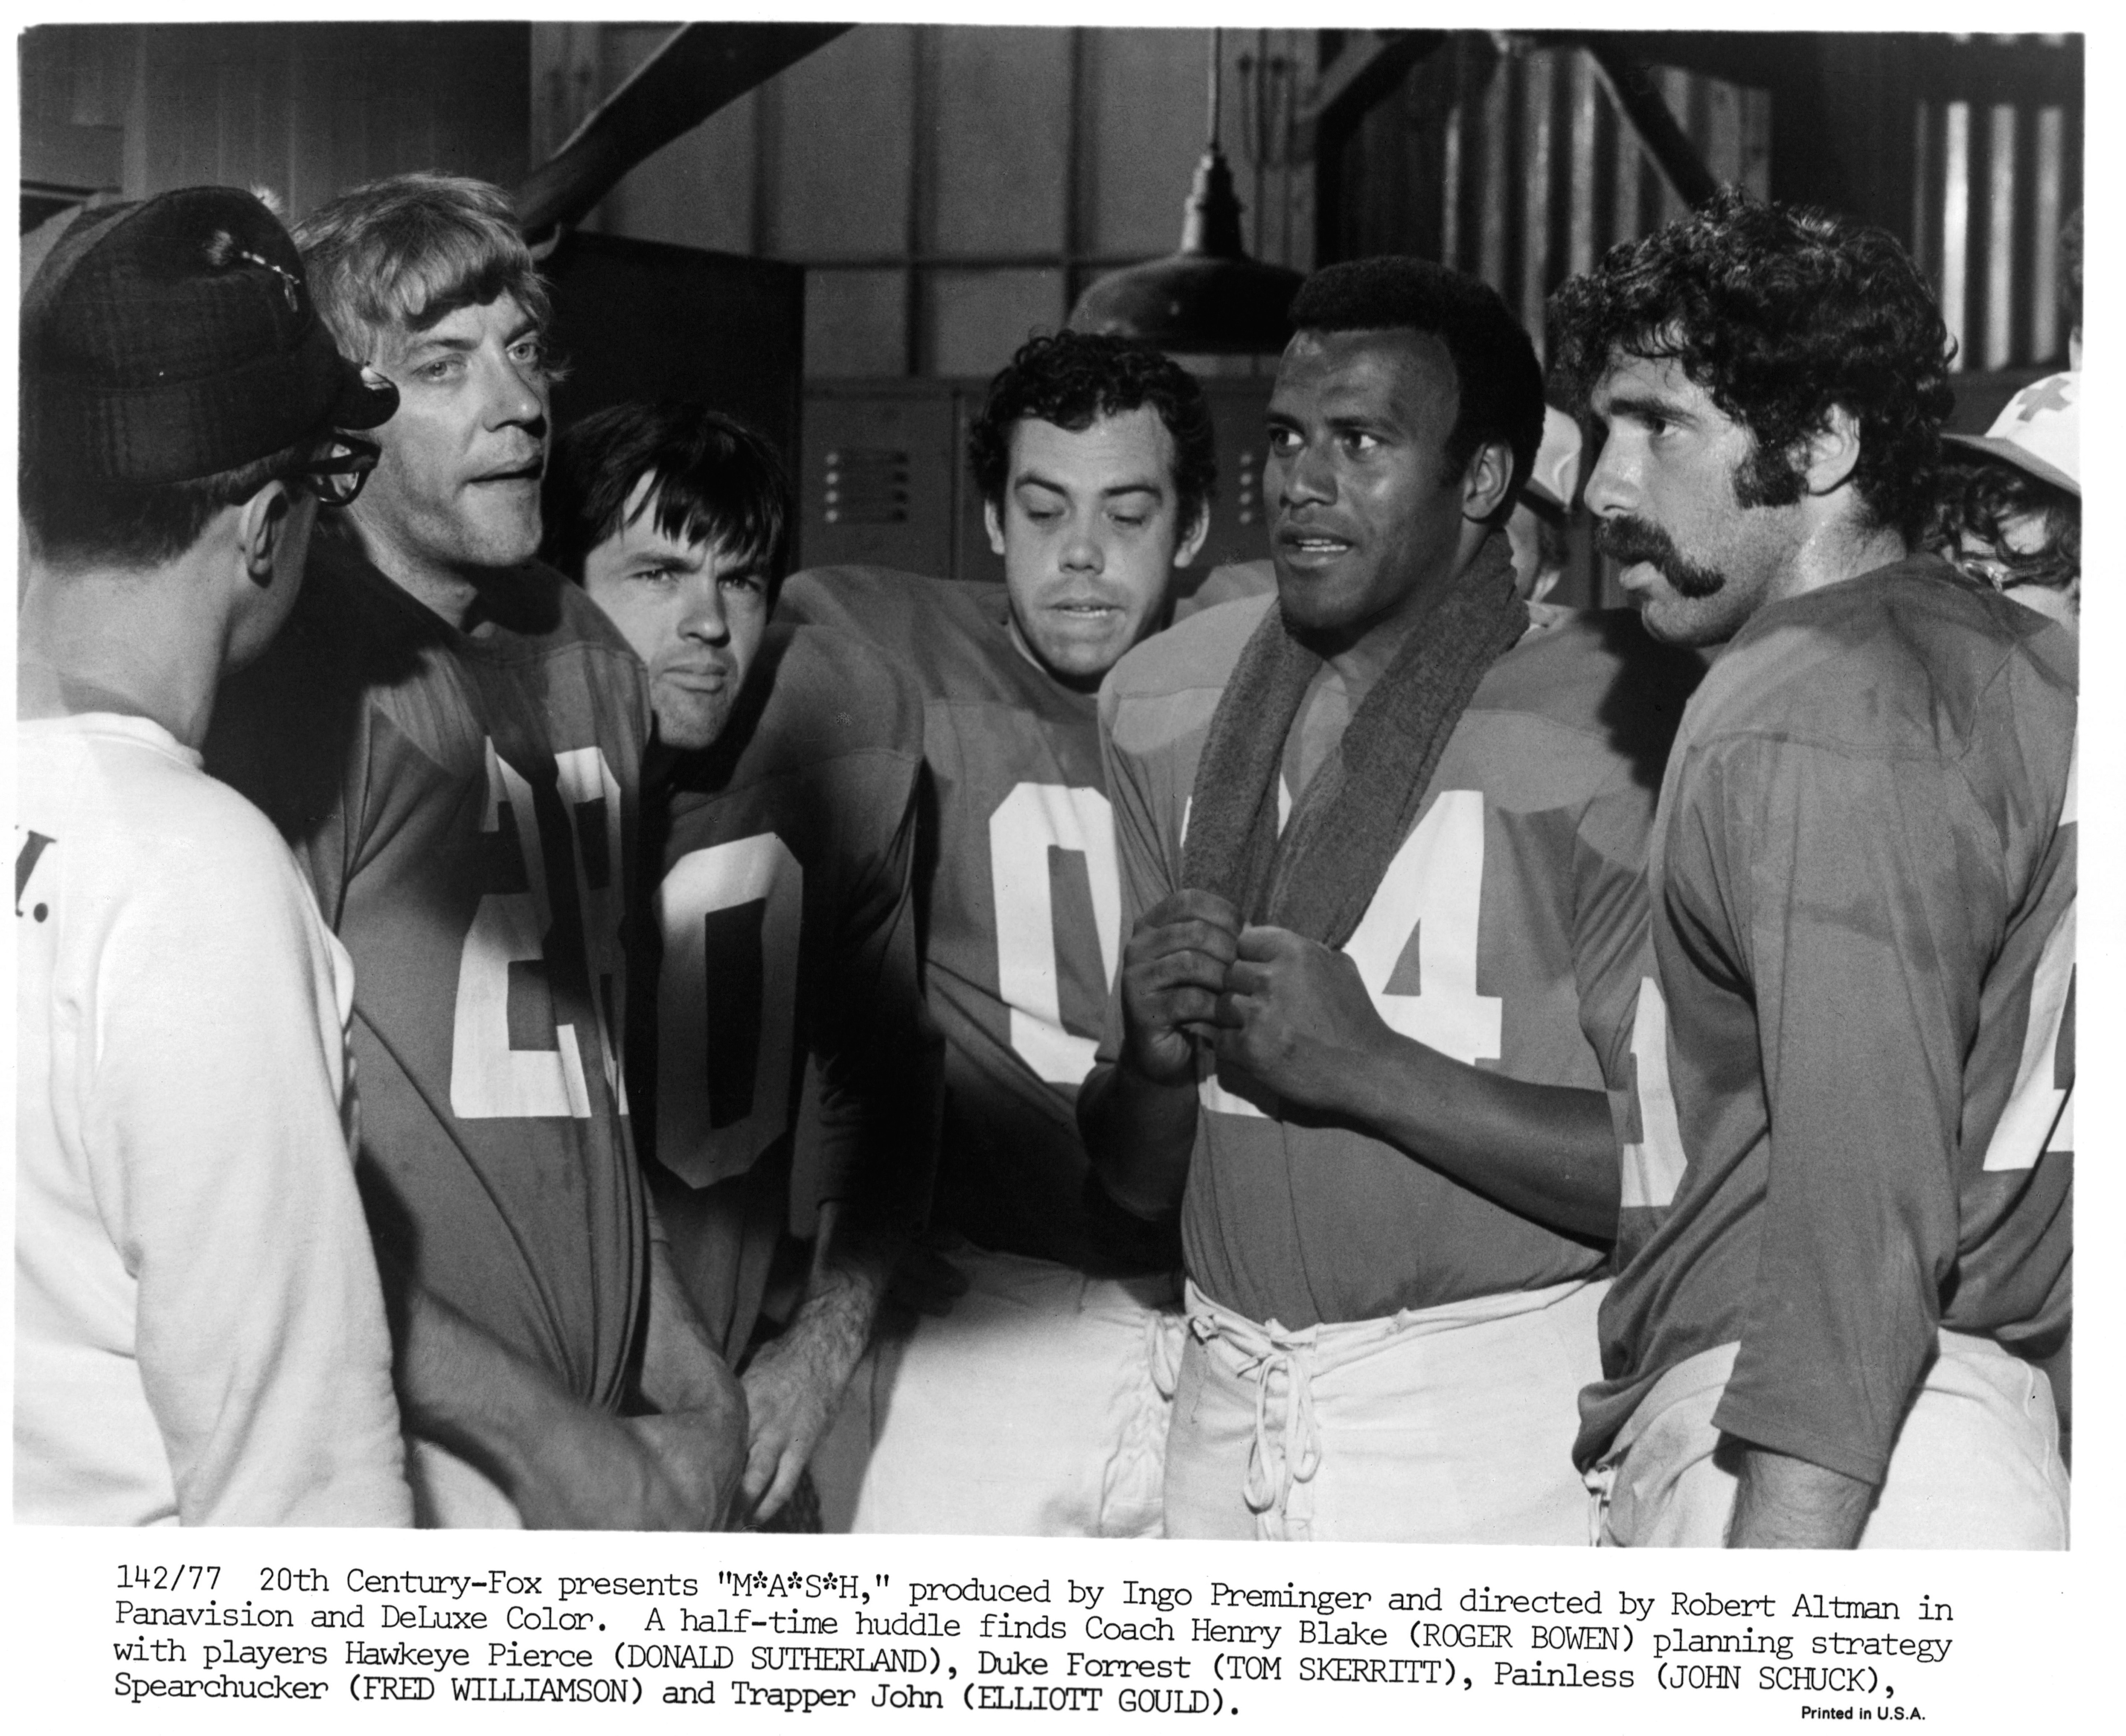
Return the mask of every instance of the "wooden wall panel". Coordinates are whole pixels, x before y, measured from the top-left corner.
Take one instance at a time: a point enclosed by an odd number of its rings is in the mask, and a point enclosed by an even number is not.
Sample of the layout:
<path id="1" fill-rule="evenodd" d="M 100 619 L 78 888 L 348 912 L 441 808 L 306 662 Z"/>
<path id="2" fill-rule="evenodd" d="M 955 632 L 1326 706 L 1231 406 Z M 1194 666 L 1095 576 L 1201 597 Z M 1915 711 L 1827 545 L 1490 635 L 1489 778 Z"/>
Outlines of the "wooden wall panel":
<path id="1" fill-rule="evenodd" d="M 26 222 L 45 215 L 90 192 L 116 192 L 125 185 L 127 109 L 133 91 L 139 31 L 126 26 L 64 29 L 42 26 L 23 32 L 18 47 L 21 163 Z"/>
<path id="2" fill-rule="evenodd" d="M 748 93 L 636 166 L 603 201 L 588 225 L 608 233 L 738 253 L 755 251 L 760 220 L 762 106 L 758 93 Z M 643 53 L 668 37 L 669 26 L 624 33 L 630 38 L 645 39 Z"/>
<path id="3" fill-rule="evenodd" d="M 776 187 L 771 222 L 761 242 L 763 250 L 796 260 L 857 255 L 889 260 L 909 249 L 919 30 L 896 26 L 858 28 L 799 62 L 762 89 L 763 98 L 777 106 Z"/>
<path id="4" fill-rule="evenodd" d="M 817 377 L 874 377 L 993 367 L 1032 324 L 1057 325 L 1083 286 L 1104 271 L 1174 248 L 1205 128 L 1207 31 L 865 25 L 831 43 L 636 168 L 607 198 L 588 226 L 611 234 L 785 258 L 808 267 L 808 367 Z M 1311 254 L 1311 180 L 1293 117 L 1314 52 L 1311 31 L 1226 31 L 1222 135 L 1257 253 L 1304 266 Z M 556 25 L 533 26 L 534 136 L 555 140 L 638 62 L 663 26 Z"/>
<path id="5" fill-rule="evenodd" d="M 138 164 L 125 191 L 135 196 L 190 184 L 264 185 L 276 192 L 295 219 L 348 187 L 385 174 L 432 167 L 514 186 L 528 169 L 529 27 L 517 24 L 156 26 L 141 31 L 129 160 Z"/>
<path id="6" fill-rule="evenodd" d="M 924 329 L 928 336 L 919 371 L 939 376 L 987 376 L 1001 367 L 1034 330 L 1057 330 L 1068 313 L 1061 270 L 1001 270 L 977 272 L 941 269 L 925 274 Z"/>
<path id="7" fill-rule="evenodd" d="M 998 28 L 938 31 L 928 38 L 936 54 L 936 112 L 951 119 L 921 143 L 928 151 L 936 205 L 923 244 L 944 254 L 1063 253 L 1072 154 L 1072 82 L 1070 32 L 1051 29 Z"/>
<path id="8" fill-rule="evenodd" d="M 909 275 L 905 270 L 891 268 L 808 271 L 806 286 L 806 364 L 809 373 L 829 379 L 891 377 L 908 371 Z"/>
<path id="9" fill-rule="evenodd" d="M 1087 151 L 1084 183 L 1084 236 L 1089 250 L 1107 256 L 1152 257 L 1173 250 L 1180 234 L 1189 168 L 1205 144 L 1207 71 L 1204 34 L 1193 30 L 1146 30 L 1125 32 L 1087 31 L 1084 128 Z M 1171 165 L 1174 179 L 1146 172 L 1146 164 Z"/>

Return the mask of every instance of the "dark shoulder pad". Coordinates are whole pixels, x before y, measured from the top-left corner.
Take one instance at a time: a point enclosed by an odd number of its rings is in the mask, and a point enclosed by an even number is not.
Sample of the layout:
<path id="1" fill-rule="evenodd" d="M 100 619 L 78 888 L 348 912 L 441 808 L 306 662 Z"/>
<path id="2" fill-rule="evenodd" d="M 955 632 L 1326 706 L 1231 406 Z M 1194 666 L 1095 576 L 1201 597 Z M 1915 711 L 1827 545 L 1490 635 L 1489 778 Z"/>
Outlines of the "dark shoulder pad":
<path id="1" fill-rule="evenodd" d="M 1571 728 L 1603 735 L 1618 754 L 1632 762 L 1637 780 L 1656 786 L 1686 703 L 1706 674 L 1706 660 L 1696 648 L 1666 645 L 1647 634 L 1636 610 L 1618 609 L 1538 613 L 1538 629 L 1525 637 L 1500 665 L 1506 702 Z"/>
<path id="2" fill-rule="evenodd" d="M 793 623 L 772 628 L 762 651 L 766 688 L 763 722 L 810 739 L 827 752 L 892 750 L 919 757 L 923 737 L 923 701 L 912 680 L 881 650 L 845 631 L 830 627 Z"/>
<path id="3" fill-rule="evenodd" d="M 838 627 L 876 643 L 905 645 L 912 642 L 924 621 L 937 611 L 933 593 L 952 583 L 886 567 L 845 565 L 810 568 L 788 576 L 781 588 L 777 602 L 777 616 L 796 623 Z"/>
<path id="4" fill-rule="evenodd" d="M 841 630 L 777 621 L 768 629 L 739 700 L 719 742 L 673 769 L 675 783 L 706 790 L 733 788 L 807 766 L 859 754 L 889 754 L 914 763 L 923 756 L 924 703 L 912 681 L 880 650 Z"/>
<path id="5" fill-rule="evenodd" d="M 258 660 L 220 688 L 206 748 L 206 769 L 262 807 L 289 839 L 300 839 L 337 807 L 369 693 L 408 679 L 418 670 L 423 651 L 450 637 L 450 629 L 338 541 L 321 537 L 313 542 L 302 589 L 287 623 Z"/>

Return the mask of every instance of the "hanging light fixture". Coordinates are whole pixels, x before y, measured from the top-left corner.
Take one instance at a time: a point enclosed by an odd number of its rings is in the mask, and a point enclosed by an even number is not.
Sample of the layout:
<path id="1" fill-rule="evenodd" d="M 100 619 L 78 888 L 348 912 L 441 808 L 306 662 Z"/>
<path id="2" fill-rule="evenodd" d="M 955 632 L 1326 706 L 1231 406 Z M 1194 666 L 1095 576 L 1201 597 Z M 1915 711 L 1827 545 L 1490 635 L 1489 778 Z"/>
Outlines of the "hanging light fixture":
<path id="1" fill-rule="evenodd" d="M 1187 201 L 1179 251 L 1168 256 L 1110 273 L 1094 281 L 1080 297 L 1068 321 L 1073 329 L 1129 336 L 1167 351 L 1188 354 L 1263 354 L 1280 351 L 1292 333 L 1287 312 L 1302 281 L 1301 273 L 1250 258 L 1243 245 L 1240 213 L 1231 168 L 1219 144 L 1221 75 L 1221 31 L 1212 31 L 1209 67 L 1209 136 Z"/>

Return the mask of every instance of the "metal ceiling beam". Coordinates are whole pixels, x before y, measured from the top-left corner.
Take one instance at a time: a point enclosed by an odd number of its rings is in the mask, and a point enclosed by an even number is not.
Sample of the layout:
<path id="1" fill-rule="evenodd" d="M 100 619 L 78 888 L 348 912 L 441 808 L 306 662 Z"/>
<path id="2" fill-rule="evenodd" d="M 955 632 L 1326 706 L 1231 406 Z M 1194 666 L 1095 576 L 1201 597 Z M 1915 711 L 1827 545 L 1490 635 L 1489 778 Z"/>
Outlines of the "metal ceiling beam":
<path id="1" fill-rule="evenodd" d="M 1590 33 L 1579 39 L 1620 112 L 1626 117 L 1665 180 L 1686 206 L 1696 206 L 1712 196 L 1719 185 L 1695 144 L 1689 139 L 1643 64 L 1628 56 L 1604 34 Z"/>
<path id="2" fill-rule="evenodd" d="M 1410 66 L 1443 42 L 1448 33 L 1437 31 L 1354 31 L 1336 59 L 1322 70 L 1316 87 L 1300 108 L 1299 124 L 1330 130 L 1347 126 L 1397 84 Z"/>
<path id="3" fill-rule="evenodd" d="M 715 23 L 683 25 L 516 191 L 520 225 L 532 239 L 581 219 L 635 165 L 719 110 L 851 28 L 848 25 Z"/>

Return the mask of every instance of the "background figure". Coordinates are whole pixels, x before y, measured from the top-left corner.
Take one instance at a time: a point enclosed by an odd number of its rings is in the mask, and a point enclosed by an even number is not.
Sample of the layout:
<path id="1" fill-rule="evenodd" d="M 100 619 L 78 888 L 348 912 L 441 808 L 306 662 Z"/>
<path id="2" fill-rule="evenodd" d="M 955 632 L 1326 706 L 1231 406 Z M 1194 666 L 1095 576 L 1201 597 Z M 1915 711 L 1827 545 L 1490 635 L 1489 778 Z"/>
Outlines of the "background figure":
<path id="1" fill-rule="evenodd" d="M 382 1300 L 352 1171 L 348 966 L 283 843 L 254 809 L 201 772 L 200 750 L 224 676 L 260 654 L 295 602 L 319 498 L 343 501 L 358 490 L 375 446 L 333 429 L 369 428 L 392 414 L 393 393 L 363 384 L 315 313 L 293 244 L 258 200 L 229 189 L 194 188 L 82 216 L 47 255 L 23 303 L 21 502 L 30 560 L 18 624 L 15 1516 L 27 1522 L 404 1525 L 410 1519 Z"/>
<path id="2" fill-rule="evenodd" d="M 645 967 L 631 976 L 629 1057 L 636 1136 L 678 1278 L 747 1389 L 750 1440 L 743 1495 L 756 1526 L 778 1517 L 792 1497 L 868 1339 L 891 1264 L 927 1211 L 934 1148 L 934 1061 L 924 1033 L 911 893 L 923 727 L 920 698 L 881 655 L 846 634 L 770 623 L 786 561 L 793 504 L 779 461 L 761 437 L 718 413 L 689 404 L 622 404 L 577 423 L 557 440 L 546 482 L 547 547 L 555 566 L 584 586 L 645 664 L 655 731 L 645 764 Z M 814 1497 L 787 1524 L 820 1526 Z"/>
<path id="3" fill-rule="evenodd" d="M 1925 544 L 1969 576 L 2076 631 L 2080 616 L 2081 488 L 2079 480 L 2079 373 L 2048 376 L 2018 392 L 1983 436 L 1949 433 L 1935 516 L 1926 532 Z"/>
<path id="4" fill-rule="evenodd" d="M 1577 423 L 1561 411 L 1546 404 L 1542 439 L 1523 490 L 1506 522 L 1505 532 L 1511 551 L 1519 594 L 1527 601 L 1547 600 L 1563 576 L 1571 556 L 1569 527 L 1577 504 L 1582 438 Z"/>
<path id="5" fill-rule="evenodd" d="M 1651 1168 L 1623 1216 L 1624 1267 L 1603 1311 L 1604 1379 L 1584 1395 L 1579 1445 L 1608 1543 L 1833 1547 L 2064 1547 L 2067 1490 L 2042 1360 L 2061 1344 L 2071 1318 L 2076 669 L 2072 636 L 1911 549 L 1933 504 L 1949 341 L 1932 295 L 1892 239 L 1844 220 L 1724 195 L 1565 285 L 1552 304 L 1558 376 L 1608 433 L 1585 494 L 1623 585 L 1660 637 L 1725 646 L 1686 711 L 1662 792 L 1649 873 L 1660 996 L 1638 1045 L 1637 1108 L 1650 1130 L 1672 1113 L 1672 1161 Z"/>
<path id="6" fill-rule="evenodd" d="M 1166 619 L 1174 574 L 1200 547 L 1216 467 L 1208 406 L 1193 379 L 1165 357 L 1123 340 L 1067 332 L 1029 343 L 995 379 L 970 437 L 970 461 L 1007 579 L 1003 588 L 827 568 L 790 580 L 791 613 L 863 636 L 914 676 L 924 694 L 924 840 L 917 869 L 928 1006 L 945 1040 L 945 1096 L 935 1216 L 966 1284 L 947 1312 L 886 1341 L 856 1386 L 829 1454 L 839 1469 L 821 1491 L 861 1530 L 1151 1536 L 1159 1534 L 1176 1260 L 1170 1226 L 1146 1225 L 1116 1209 L 1092 1182 L 1072 1105 L 1088 1070 L 1121 943 L 1112 814 L 1099 759 L 1095 688 L 1117 658 Z"/>
<path id="7" fill-rule="evenodd" d="M 1525 602 L 1500 528 L 1536 456 L 1545 412 L 1533 348 L 1494 290 L 1427 262 L 1392 257 L 1325 267 L 1301 289 L 1271 402 L 1265 485 L 1278 594 L 1198 613 L 1122 660 L 1101 699 L 1130 939 L 1098 1067 L 1080 1095 L 1088 1147 L 1114 1197 L 1150 1217 L 1179 1207 L 1190 1287 L 1165 1488 L 1169 1535 L 1235 1538 L 1576 1544 L 1585 1539 L 1585 1497 L 1569 1459 L 1578 1390 L 1599 1368 L 1594 1323 L 1620 1190 L 1642 1136 L 1611 1113 L 1628 1088 L 1646 943 L 1642 861 L 1661 754 L 1696 669 L 1651 645 L 1629 617 L 1584 616 Z"/>
<path id="8" fill-rule="evenodd" d="M 502 194 L 483 182 L 416 174 L 357 187 L 315 211 L 298 230 L 324 315 L 343 344 L 397 385 L 401 399 L 374 477 L 333 540 L 320 537 L 301 606 L 275 650 L 231 690 L 208 761 L 261 804 L 303 854 L 327 918 L 355 958 L 364 1197 L 393 1308 L 399 1403 L 414 1441 L 413 1483 L 428 1522 L 657 1529 L 712 1526 L 726 1510 L 744 1460 L 744 1402 L 653 1242 L 627 1124 L 619 1022 L 626 1001 L 624 934 L 648 705 L 640 664 L 593 605 L 535 556 L 548 426 L 546 296 Z"/>

